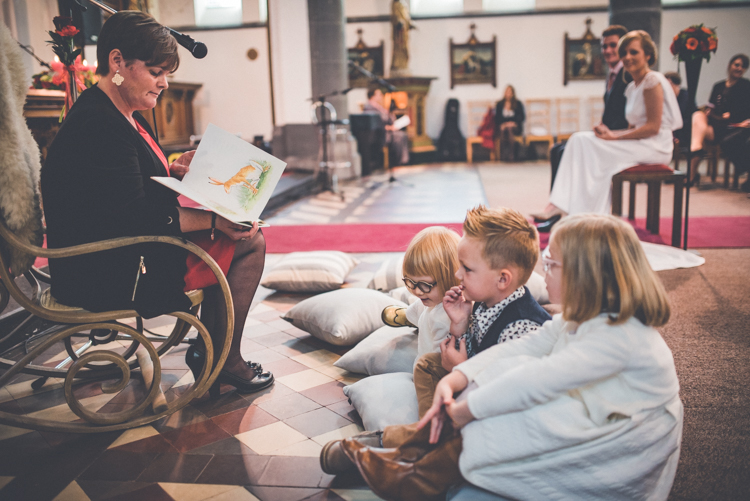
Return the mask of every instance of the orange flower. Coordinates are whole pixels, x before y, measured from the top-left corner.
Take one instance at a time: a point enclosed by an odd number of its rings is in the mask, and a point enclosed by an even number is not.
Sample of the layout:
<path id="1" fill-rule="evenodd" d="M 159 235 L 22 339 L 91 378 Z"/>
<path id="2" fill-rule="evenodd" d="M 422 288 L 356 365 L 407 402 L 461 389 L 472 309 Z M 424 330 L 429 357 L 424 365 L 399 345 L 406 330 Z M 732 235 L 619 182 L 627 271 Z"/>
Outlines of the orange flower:
<path id="1" fill-rule="evenodd" d="M 702 27 L 702 31 L 707 34 L 712 36 L 713 32 L 710 28 L 704 27 Z"/>
<path id="2" fill-rule="evenodd" d="M 698 47 L 699 43 L 697 39 L 691 37 L 687 40 L 685 45 L 687 49 L 692 50 L 694 50 Z"/>
<path id="3" fill-rule="evenodd" d="M 709 42 L 708 50 L 712 51 L 716 51 L 717 47 L 717 41 L 715 38 L 711 38 L 710 37 Z"/>

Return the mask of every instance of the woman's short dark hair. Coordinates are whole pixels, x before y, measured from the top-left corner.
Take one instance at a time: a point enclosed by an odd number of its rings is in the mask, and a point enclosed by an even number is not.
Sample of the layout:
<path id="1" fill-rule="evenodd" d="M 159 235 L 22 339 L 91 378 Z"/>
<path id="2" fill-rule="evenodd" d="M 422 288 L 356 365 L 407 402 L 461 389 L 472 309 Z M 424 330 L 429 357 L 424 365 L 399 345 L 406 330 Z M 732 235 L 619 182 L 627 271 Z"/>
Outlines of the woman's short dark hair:
<path id="1" fill-rule="evenodd" d="M 647 60 L 648 65 L 650 66 L 654 65 L 657 59 L 657 51 L 656 46 L 648 33 L 643 30 L 634 30 L 621 37 L 618 43 L 618 54 L 620 58 L 624 58 L 628 45 L 635 40 L 639 40 Z"/>
<path id="2" fill-rule="evenodd" d="M 738 59 L 740 59 L 742 63 L 743 68 L 747 69 L 750 64 L 750 60 L 747 55 L 743 54 L 736 54 L 731 58 L 729 63 L 729 67 Z"/>
<path id="3" fill-rule="evenodd" d="M 98 61 L 97 74 L 104 75 L 109 74 L 109 56 L 112 50 L 119 49 L 125 61 L 140 60 L 151 66 L 166 66 L 172 73 L 179 67 L 179 59 L 177 42 L 168 29 L 160 24 L 152 17 L 140 11 L 120 11 L 112 16 L 103 24 L 97 44 L 97 55 Z"/>

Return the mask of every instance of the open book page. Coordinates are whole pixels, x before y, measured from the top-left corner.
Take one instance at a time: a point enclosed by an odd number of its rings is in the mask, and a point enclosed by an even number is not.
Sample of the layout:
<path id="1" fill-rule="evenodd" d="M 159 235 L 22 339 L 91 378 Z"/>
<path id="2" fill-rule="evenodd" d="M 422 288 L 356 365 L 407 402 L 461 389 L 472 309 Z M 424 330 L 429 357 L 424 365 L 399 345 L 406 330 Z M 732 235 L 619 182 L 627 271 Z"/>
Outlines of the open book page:
<path id="1" fill-rule="evenodd" d="M 168 177 L 153 177 L 154 180 L 185 196 L 235 223 L 250 225 L 254 221 L 258 221 L 284 170 L 286 163 L 210 123 L 191 162 L 189 171 L 182 180 Z"/>
<path id="2" fill-rule="evenodd" d="M 392 124 L 395 130 L 399 130 L 403 129 L 412 123 L 411 122 L 409 115 L 404 115 L 396 119 Z"/>

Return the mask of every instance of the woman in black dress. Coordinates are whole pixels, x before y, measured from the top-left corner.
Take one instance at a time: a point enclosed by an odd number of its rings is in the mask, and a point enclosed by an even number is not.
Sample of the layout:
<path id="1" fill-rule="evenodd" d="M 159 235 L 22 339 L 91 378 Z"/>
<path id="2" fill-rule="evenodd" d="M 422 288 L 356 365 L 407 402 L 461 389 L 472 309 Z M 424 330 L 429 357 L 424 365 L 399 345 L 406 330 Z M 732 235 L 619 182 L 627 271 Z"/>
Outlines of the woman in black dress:
<path id="1" fill-rule="evenodd" d="M 733 127 L 750 127 L 750 80 L 743 78 L 750 63 L 748 56 L 743 54 L 737 54 L 730 59 L 727 78 L 715 84 L 710 95 L 709 103 L 705 108 L 694 113 L 692 119 L 691 150 L 694 156 L 692 170 L 694 183 L 699 180 L 697 169 L 703 150 L 705 139 L 719 143 Z"/>
<path id="2" fill-rule="evenodd" d="M 523 104 L 517 99 L 513 86 L 509 85 L 505 88 L 504 98 L 497 103 L 495 116 L 496 130 L 497 134 L 500 139 L 500 160 L 507 161 L 512 161 L 516 160 L 516 155 L 514 144 L 514 137 L 522 134 L 525 117 L 525 112 Z"/>

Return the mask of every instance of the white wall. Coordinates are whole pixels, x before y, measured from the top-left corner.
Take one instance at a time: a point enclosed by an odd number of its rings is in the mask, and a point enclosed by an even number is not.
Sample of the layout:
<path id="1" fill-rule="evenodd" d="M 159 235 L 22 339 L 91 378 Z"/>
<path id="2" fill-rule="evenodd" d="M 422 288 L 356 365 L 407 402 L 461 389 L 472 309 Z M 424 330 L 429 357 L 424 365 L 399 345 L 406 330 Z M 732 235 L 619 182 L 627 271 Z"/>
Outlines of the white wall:
<path id="1" fill-rule="evenodd" d="M 181 64 L 172 78 L 177 81 L 204 84 L 195 99 L 196 133 L 202 134 L 209 122 L 233 133 L 239 133 L 243 139 L 250 140 L 256 135 L 271 136 L 272 130 L 267 34 L 266 28 L 245 28 L 241 29 L 187 32 L 191 36 L 207 45 L 209 54 L 203 59 L 195 59 L 187 51 L 180 49 Z M 256 49 L 258 56 L 253 62 L 245 55 L 250 48 Z"/>
<path id="2" fill-rule="evenodd" d="M 570 97 L 580 97 L 582 105 L 580 128 L 590 127 L 590 113 L 586 104 L 589 97 L 600 97 L 603 93 L 604 81 L 575 81 L 563 86 L 563 41 L 566 30 L 571 38 L 579 38 L 585 31 L 585 17 L 592 17 L 592 31 L 598 35 L 608 24 L 608 13 L 603 12 L 551 15 L 537 15 L 415 20 L 418 29 L 411 32 L 410 66 L 413 75 L 439 77 L 432 84 L 427 100 L 427 133 L 432 137 L 438 137 L 443 126 L 444 107 L 448 98 L 457 98 L 461 103 L 459 126 L 464 134 L 474 135 L 475 131 L 468 131 L 466 110 L 468 101 L 499 100 L 506 84 L 513 84 L 520 99 Z M 750 38 L 746 35 L 750 20 L 750 8 L 666 10 L 662 13 L 662 48 L 661 71 L 675 70 L 676 64 L 668 50 L 673 35 L 687 26 L 701 22 L 718 29 L 719 50 L 710 63 L 704 63 L 697 98 L 699 104 L 706 101 L 713 83 L 725 77 L 729 57 L 739 51 L 750 55 Z M 489 85 L 462 85 L 450 90 L 449 57 L 449 38 L 453 38 L 454 43 L 464 43 L 469 37 L 471 22 L 477 24 L 476 35 L 481 42 L 491 41 L 493 35 L 497 35 L 497 89 Z M 366 45 L 376 45 L 385 40 L 385 67 L 390 68 L 391 50 L 391 28 L 388 22 L 352 23 L 347 26 L 347 46 L 353 46 L 357 40 L 356 30 L 361 27 Z M 349 93 L 349 110 L 353 113 L 359 112 L 359 104 L 366 100 L 366 91 L 358 89 Z"/>

